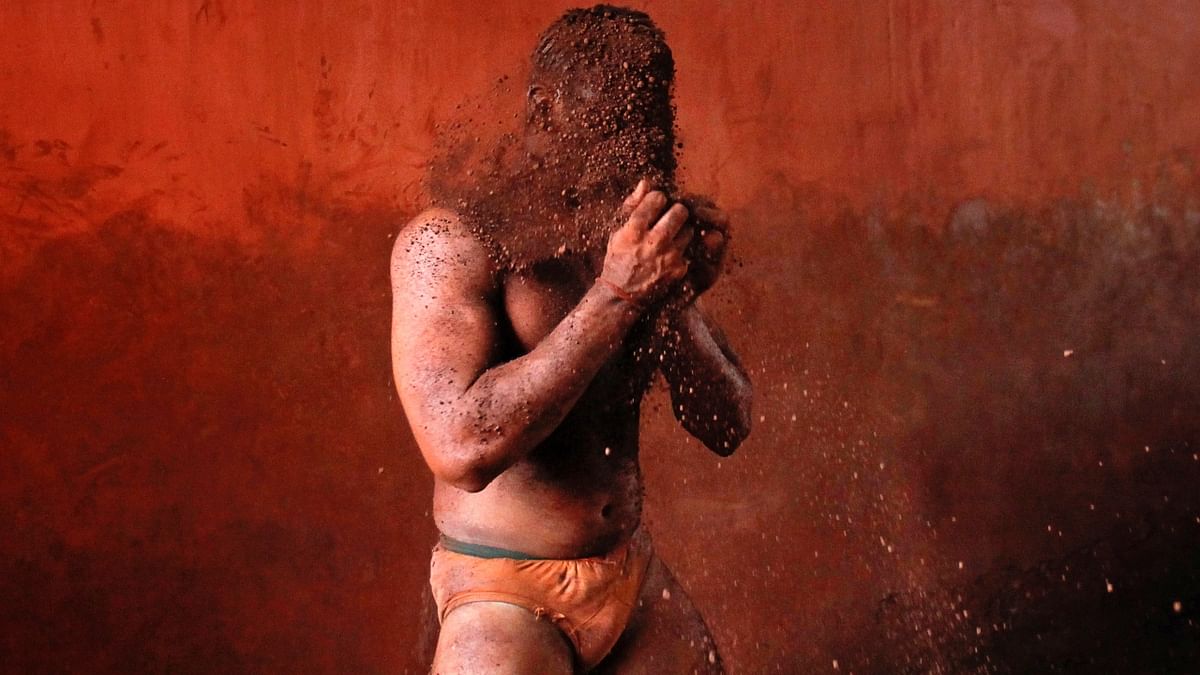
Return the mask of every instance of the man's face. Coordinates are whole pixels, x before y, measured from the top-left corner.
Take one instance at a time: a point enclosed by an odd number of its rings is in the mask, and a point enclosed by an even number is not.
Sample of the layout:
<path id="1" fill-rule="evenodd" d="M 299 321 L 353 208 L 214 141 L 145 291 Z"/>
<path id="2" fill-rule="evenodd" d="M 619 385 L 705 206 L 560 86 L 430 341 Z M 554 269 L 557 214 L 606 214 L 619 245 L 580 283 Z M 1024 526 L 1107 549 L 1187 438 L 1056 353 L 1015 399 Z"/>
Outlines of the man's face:
<path id="1" fill-rule="evenodd" d="M 567 253 L 602 252 L 615 223 L 620 204 L 641 178 L 661 189 L 674 192 L 674 121 L 671 90 L 675 64 L 661 34 L 642 14 L 613 12 L 602 15 L 584 13 L 565 18 L 546 30 L 532 54 L 525 127 L 517 138 L 508 135 L 493 147 L 466 133 L 451 145 L 446 161 L 436 165 L 432 184 L 443 202 L 469 211 L 468 217 L 498 248 L 505 263 L 518 268 Z"/>
<path id="2" fill-rule="evenodd" d="M 584 208 L 596 201 L 609 205 L 633 187 L 641 177 L 657 185 L 667 187 L 673 179 L 672 112 L 668 96 L 645 96 L 633 77 L 622 81 L 618 64 L 616 77 L 610 72 L 600 72 L 598 77 L 578 78 L 575 82 L 536 86 L 534 106 L 540 106 L 531 117 L 530 146 L 555 174 L 553 183 L 558 184 Z"/>

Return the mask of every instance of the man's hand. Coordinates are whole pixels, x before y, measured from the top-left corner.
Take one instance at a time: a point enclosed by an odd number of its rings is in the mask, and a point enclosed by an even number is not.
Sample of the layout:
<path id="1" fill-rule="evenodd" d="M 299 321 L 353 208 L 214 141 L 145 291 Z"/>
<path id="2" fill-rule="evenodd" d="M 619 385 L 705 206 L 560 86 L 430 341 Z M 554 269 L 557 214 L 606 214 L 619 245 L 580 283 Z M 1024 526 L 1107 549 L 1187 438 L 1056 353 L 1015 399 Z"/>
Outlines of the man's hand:
<path id="1" fill-rule="evenodd" d="M 684 253 L 693 237 L 693 229 L 685 225 L 690 211 L 682 204 L 676 203 L 663 213 L 668 201 L 661 191 L 650 191 L 647 182 L 642 180 L 624 203 L 622 215 L 628 214 L 624 225 L 610 237 L 600 279 L 628 299 L 644 307 L 663 295 L 667 289 L 683 278 L 688 273 L 689 261 Z"/>
<path id="2" fill-rule="evenodd" d="M 695 237 L 686 250 L 686 254 L 691 264 L 684 282 L 686 299 L 689 302 L 711 288 L 719 278 L 729 239 L 729 222 L 726 214 L 707 198 L 696 196 L 685 196 L 681 202 L 687 204 L 692 216 L 688 224 L 695 230 Z"/>

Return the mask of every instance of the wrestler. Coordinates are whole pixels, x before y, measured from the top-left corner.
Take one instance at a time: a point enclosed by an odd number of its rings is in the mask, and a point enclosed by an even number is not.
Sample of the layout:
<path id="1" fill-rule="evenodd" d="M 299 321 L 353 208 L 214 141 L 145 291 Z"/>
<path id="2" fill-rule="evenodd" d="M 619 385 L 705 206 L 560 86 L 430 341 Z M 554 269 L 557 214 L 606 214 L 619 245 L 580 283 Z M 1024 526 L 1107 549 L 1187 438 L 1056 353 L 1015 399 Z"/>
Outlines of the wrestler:
<path id="1" fill-rule="evenodd" d="M 688 431 L 721 457 L 732 453 L 750 432 L 751 383 L 724 337 L 700 307 L 702 295 L 718 280 L 729 231 L 723 214 L 708 202 L 674 198 L 673 61 L 662 34 L 644 13 L 606 6 L 568 12 L 546 30 L 534 51 L 527 113 L 515 161 L 472 175 L 472 185 L 433 184 L 436 206 L 414 218 L 398 235 L 391 262 L 394 308 L 392 351 L 396 387 L 415 438 L 434 477 L 434 519 L 442 535 L 431 560 L 431 584 L 441 623 L 433 669 L 435 673 L 721 672 L 721 661 L 703 620 L 652 548 L 641 522 L 642 484 L 637 457 L 640 402 L 657 371 L 666 379 L 675 416 Z"/>

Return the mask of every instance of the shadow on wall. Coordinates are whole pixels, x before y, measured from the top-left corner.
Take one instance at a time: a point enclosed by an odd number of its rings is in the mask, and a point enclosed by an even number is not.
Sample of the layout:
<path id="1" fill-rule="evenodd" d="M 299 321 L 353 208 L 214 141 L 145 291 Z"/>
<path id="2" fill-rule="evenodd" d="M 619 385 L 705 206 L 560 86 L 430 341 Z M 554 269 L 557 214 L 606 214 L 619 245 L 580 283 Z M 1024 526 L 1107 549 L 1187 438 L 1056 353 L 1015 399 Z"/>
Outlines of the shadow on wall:
<path id="1" fill-rule="evenodd" d="M 742 213 L 740 221 L 780 235 L 740 253 L 746 265 L 734 278 L 722 312 L 753 331 L 747 358 L 759 366 L 760 418 L 748 456 L 733 478 L 758 482 L 756 505 L 737 539 L 765 560 L 738 564 L 746 598 L 764 598 L 753 630 L 721 636 L 730 642 L 755 638 L 745 649 L 785 672 L 829 668 L 831 657 L 853 672 L 1042 672 L 1067 669 L 1184 670 L 1200 656 L 1195 609 L 1200 587 L 1193 556 L 1200 541 L 1200 499 L 1193 487 L 1200 476 L 1200 343 L 1196 340 L 1200 314 L 1200 189 L 1193 157 L 1182 152 L 1162 163 L 1159 180 L 1132 209 L 1090 194 L 1033 208 L 1016 208 L 977 199 L 959 205 L 945 224 L 934 228 L 898 212 L 844 213 L 828 227 L 812 221 L 828 199 L 780 183 L 752 202 L 772 204 L 780 215 Z M 800 659 L 788 650 L 815 639 L 822 654 Z"/>
<path id="2" fill-rule="evenodd" d="M 119 212 L 92 231 L 44 242 L 19 277 L 4 284 L 0 321 L 4 325 L 0 510 L 11 528 L 0 547 L 0 608 L 5 672 L 379 672 L 383 664 L 411 662 L 410 641 L 419 620 L 415 580 L 423 575 L 432 532 L 427 516 L 430 492 L 419 456 L 401 449 L 407 437 L 392 388 L 388 347 L 390 311 L 386 261 L 398 214 L 350 212 L 268 190 L 247 199 L 247 226 L 287 232 L 286 223 L 257 220 L 305 206 L 331 229 L 316 248 L 268 237 L 257 247 L 183 233 L 175 224 L 152 221 L 136 209 Z"/>

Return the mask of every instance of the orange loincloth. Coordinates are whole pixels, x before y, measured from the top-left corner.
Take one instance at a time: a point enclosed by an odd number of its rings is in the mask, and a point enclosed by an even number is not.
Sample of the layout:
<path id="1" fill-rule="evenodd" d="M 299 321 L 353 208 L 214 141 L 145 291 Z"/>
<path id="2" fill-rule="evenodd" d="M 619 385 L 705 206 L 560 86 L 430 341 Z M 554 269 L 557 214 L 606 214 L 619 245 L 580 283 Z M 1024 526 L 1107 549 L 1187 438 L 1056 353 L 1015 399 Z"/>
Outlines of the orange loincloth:
<path id="1" fill-rule="evenodd" d="M 440 622 L 457 607 L 471 602 L 502 602 L 528 609 L 537 619 L 548 618 L 562 631 L 574 648 L 576 657 L 585 670 L 593 668 L 609 653 L 623 632 L 636 605 L 652 554 L 648 536 L 640 528 L 626 543 L 604 556 L 572 559 L 520 559 L 500 557 L 478 557 L 449 550 L 439 542 L 433 549 L 430 580 Z"/>

